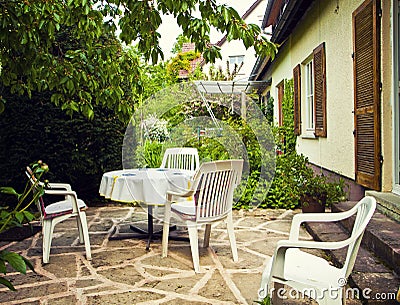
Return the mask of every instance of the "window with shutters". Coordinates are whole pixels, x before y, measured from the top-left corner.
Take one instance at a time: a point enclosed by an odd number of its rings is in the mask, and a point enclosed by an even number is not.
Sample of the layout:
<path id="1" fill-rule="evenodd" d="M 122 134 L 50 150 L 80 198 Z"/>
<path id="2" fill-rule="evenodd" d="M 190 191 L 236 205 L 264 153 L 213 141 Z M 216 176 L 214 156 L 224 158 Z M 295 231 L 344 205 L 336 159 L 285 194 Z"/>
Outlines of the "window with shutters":
<path id="1" fill-rule="evenodd" d="M 303 129 L 302 136 L 308 138 L 323 137 L 327 136 L 326 98 L 326 70 L 325 47 L 325 42 L 314 49 L 312 54 L 304 60 L 301 64 L 296 66 L 293 70 L 294 84 L 294 107 L 295 112 L 294 116 L 295 134 L 300 135 Z M 305 119 L 302 122 L 301 118 Z"/>

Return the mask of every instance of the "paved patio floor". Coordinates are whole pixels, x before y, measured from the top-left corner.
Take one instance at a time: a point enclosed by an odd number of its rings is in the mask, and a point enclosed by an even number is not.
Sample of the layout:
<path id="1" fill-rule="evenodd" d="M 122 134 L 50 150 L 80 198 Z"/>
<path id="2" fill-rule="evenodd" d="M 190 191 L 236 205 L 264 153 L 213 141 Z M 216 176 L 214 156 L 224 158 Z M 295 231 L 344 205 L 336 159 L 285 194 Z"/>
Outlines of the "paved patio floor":
<path id="1" fill-rule="evenodd" d="M 169 257 L 161 259 L 161 240 L 154 240 L 149 251 L 145 251 L 146 241 L 139 239 L 109 240 L 110 236 L 118 225 L 120 232 L 130 232 L 129 224 L 135 222 L 146 226 L 146 212 L 141 208 L 115 204 L 109 206 L 89 208 L 87 212 L 93 258 L 90 262 L 85 259 L 83 246 L 78 243 L 76 226 L 73 220 L 57 225 L 54 235 L 49 264 L 41 265 L 41 233 L 20 242 L 1 243 L 0 248 L 15 251 L 29 258 L 35 265 L 36 273 L 30 272 L 26 275 L 8 273 L 7 278 L 12 279 L 17 291 L 12 292 L 0 287 L 0 304 L 166 304 L 192 305 L 208 304 L 255 304 L 263 268 L 272 255 L 277 241 L 287 238 L 292 216 L 299 211 L 271 210 L 235 211 L 234 218 L 239 257 L 239 262 L 233 262 L 224 223 L 213 228 L 209 248 L 201 248 L 200 253 L 201 273 L 197 274 L 193 271 L 189 242 L 169 240 Z M 313 301 L 302 299 L 298 300 L 285 301 L 284 304 L 317 304 Z M 301 236 L 305 239 L 312 238 L 303 230 Z"/>

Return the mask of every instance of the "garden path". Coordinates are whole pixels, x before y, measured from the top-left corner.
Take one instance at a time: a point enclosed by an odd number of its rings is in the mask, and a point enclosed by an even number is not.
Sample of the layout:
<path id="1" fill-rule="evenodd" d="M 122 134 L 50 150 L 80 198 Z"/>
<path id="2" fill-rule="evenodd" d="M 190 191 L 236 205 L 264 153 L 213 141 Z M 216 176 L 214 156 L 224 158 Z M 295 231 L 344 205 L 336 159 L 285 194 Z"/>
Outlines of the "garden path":
<path id="1" fill-rule="evenodd" d="M 262 270 L 272 255 L 277 241 L 287 238 L 292 216 L 299 211 L 273 210 L 234 211 L 234 220 L 239 256 L 239 262 L 233 263 L 224 224 L 218 225 L 212 232 L 210 243 L 211 247 L 207 249 L 201 248 L 200 253 L 201 273 L 195 274 L 193 270 L 189 242 L 170 241 L 168 258 L 161 258 L 161 240 L 155 240 L 151 245 L 150 252 L 145 250 L 145 240 L 134 239 L 118 240 L 107 239 L 114 231 L 115 227 L 119 226 L 121 232 L 129 232 L 129 223 L 136 222 L 146 224 L 146 213 L 139 207 L 129 207 L 117 204 L 89 208 L 87 212 L 92 250 L 92 261 L 87 261 L 84 256 L 84 248 L 78 242 L 76 225 L 71 220 L 56 226 L 50 257 L 50 264 L 41 265 L 41 233 L 37 234 L 20 242 L 1 242 L 0 248 L 15 251 L 29 258 L 35 265 L 36 273 L 30 272 L 26 275 L 8 273 L 7 278 L 12 279 L 17 291 L 12 292 L 0 287 L 0 304 L 139 304 L 178 304 L 182 305 L 189 304 L 256 304 L 257 296 Z M 285 301 L 284 304 L 317 304 L 313 301 L 302 299 Z M 302 231 L 302 238 L 312 239 L 306 231 Z M 360 304 L 352 299 L 348 304 Z"/>

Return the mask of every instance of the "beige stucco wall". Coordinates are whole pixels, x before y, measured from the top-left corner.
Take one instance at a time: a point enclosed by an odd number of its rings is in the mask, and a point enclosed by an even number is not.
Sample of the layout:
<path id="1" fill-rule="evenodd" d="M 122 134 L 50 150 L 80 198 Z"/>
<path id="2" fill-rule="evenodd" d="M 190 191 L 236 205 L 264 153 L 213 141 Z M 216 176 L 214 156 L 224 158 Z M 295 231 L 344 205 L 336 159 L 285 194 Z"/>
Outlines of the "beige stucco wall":
<path id="1" fill-rule="evenodd" d="M 393 103 L 394 99 L 393 92 L 393 67 L 392 44 L 392 5 L 392 1 L 382 1 L 382 25 L 381 48 L 382 56 L 381 65 L 382 91 L 381 102 L 382 148 L 383 161 L 382 168 L 382 191 L 391 191 L 393 184 L 394 155 L 393 136 Z"/>
<path id="2" fill-rule="evenodd" d="M 334 171 L 353 179 L 355 175 L 354 138 L 353 134 L 354 124 L 354 117 L 352 112 L 354 107 L 353 78 L 353 63 L 352 58 L 353 46 L 352 23 L 352 12 L 363 3 L 363 0 L 344 1 L 329 1 L 317 0 L 308 14 L 306 18 L 302 20 L 284 46 L 273 64 L 272 85 L 271 94 L 277 102 L 277 91 L 273 89 L 285 78 L 292 78 L 292 69 L 312 55 L 313 49 L 325 41 L 326 61 L 327 103 L 327 137 L 310 139 L 304 136 L 304 123 L 302 127 L 303 136 L 298 137 L 297 148 L 298 152 L 308 156 L 312 163 Z M 384 173 L 383 185 L 385 189 L 391 188 L 392 146 L 390 93 L 386 92 L 384 87 L 382 100 L 383 142 L 385 160 L 383 169 Z M 390 62 L 385 62 L 382 67 L 384 74 L 385 82 L 391 79 L 391 68 L 389 69 Z M 303 108 L 302 122 L 305 122 L 305 112 Z M 382 51 L 384 55 L 388 57 L 388 51 Z M 388 29 L 383 29 L 386 36 Z"/>

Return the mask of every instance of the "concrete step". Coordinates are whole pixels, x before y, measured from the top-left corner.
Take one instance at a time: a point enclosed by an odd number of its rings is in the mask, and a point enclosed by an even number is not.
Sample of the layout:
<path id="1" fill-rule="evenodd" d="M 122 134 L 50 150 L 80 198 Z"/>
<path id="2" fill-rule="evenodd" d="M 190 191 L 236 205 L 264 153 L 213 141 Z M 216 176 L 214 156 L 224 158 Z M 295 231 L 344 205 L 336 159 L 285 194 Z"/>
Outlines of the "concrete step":
<path id="1" fill-rule="evenodd" d="M 365 231 L 363 241 L 363 245 L 370 250 L 398 274 L 400 274 L 400 224 L 378 211 L 376 211 Z M 333 206 L 332 207 L 332 212 L 338 212 L 347 210 L 354 206 L 355 202 L 344 202 Z M 352 223 L 350 222 L 342 222 L 342 224 L 347 231 L 351 231 Z"/>
<path id="2" fill-rule="evenodd" d="M 376 200 L 378 204 L 377 207 L 378 211 L 392 219 L 398 222 L 400 222 L 400 196 L 390 192 L 389 192 L 366 191 L 365 194 L 369 196 L 373 196 Z"/>
<path id="3" fill-rule="evenodd" d="M 348 284 L 360 292 L 359 296 L 363 304 L 374 305 L 381 305 L 400 304 L 395 300 L 400 284 L 399 261 L 400 225 L 379 212 L 377 210 L 366 229 L 353 271 L 349 278 Z M 349 230 L 352 222 L 331 223 L 307 223 L 306 228 L 316 241 L 335 241 L 342 240 L 349 236 Z M 345 259 L 345 249 L 326 252 L 328 256 L 335 265 L 340 266 Z M 331 212 L 337 212 L 350 209 L 356 202 L 346 202 L 334 205 Z M 348 293 L 353 293 L 350 289 Z"/>

